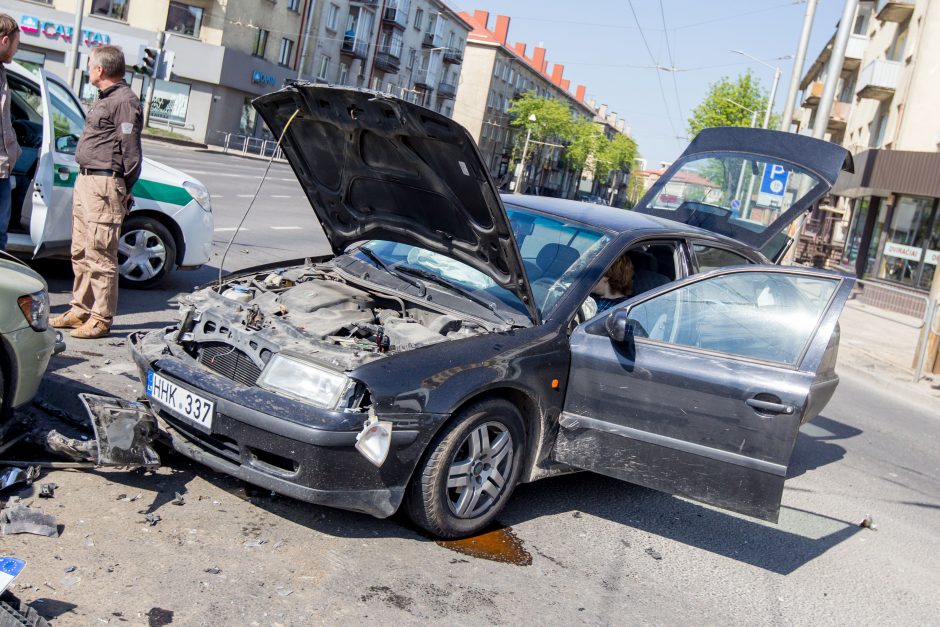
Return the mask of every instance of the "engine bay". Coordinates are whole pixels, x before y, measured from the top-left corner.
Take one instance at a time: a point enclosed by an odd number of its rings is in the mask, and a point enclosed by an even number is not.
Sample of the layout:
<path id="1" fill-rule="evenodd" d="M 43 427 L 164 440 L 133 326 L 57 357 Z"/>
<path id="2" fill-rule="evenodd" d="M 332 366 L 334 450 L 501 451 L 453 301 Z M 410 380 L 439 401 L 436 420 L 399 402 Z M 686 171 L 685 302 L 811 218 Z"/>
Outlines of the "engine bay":
<path id="1" fill-rule="evenodd" d="M 416 299 L 405 299 L 399 294 L 364 280 L 356 281 L 327 263 L 291 267 L 242 275 L 196 291 L 181 299 L 181 318 L 175 341 L 197 360 L 203 347 L 224 344 L 243 353 L 261 370 L 274 352 L 291 351 L 332 368 L 348 370 L 383 356 L 440 342 L 470 337 L 489 331 L 478 322 L 436 309 Z"/>

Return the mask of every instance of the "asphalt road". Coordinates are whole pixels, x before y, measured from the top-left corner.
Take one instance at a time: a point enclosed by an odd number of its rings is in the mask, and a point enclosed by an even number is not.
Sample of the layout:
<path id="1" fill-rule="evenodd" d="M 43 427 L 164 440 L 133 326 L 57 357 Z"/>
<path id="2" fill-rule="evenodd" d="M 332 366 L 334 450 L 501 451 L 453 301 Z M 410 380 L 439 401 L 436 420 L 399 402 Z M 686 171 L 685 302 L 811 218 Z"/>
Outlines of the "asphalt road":
<path id="1" fill-rule="evenodd" d="M 588 473 L 550 479 L 519 487 L 499 522 L 512 530 L 459 548 L 437 545 L 398 520 L 381 520 L 249 491 L 242 484 L 164 452 L 164 465 L 158 472 L 51 472 L 41 479 L 59 484 L 55 499 L 32 504 L 56 515 L 64 533 L 57 539 L 21 535 L 3 537 L 3 550 L 30 562 L 15 593 L 61 624 L 98 624 L 103 621 L 147 624 L 149 616 L 173 611 L 174 624 L 290 625 L 376 621 L 416 624 L 431 622 L 547 624 L 930 624 L 940 616 L 940 568 L 940 408 L 931 396 L 852 367 L 852 352 L 840 354 L 841 384 L 825 413 L 803 429 L 795 449 L 779 525 L 764 523 Z M 69 343 L 67 351 L 54 359 L 41 394 L 76 412 L 75 387 L 134 399 L 141 390 L 120 340 L 131 330 L 161 326 L 174 319 L 173 295 L 215 275 L 216 267 L 174 275 L 162 290 L 123 293 L 112 339 Z M 286 166 L 275 165 L 257 204 L 234 248 L 233 267 L 324 252 L 324 242 L 311 212 Z M 147 143 L 148 155 L 199 176 L 212 192 L 217 228 L 235 227 L 259 179 L 264 162 Z M 55 312 L 64 309 L 71 284 L 66 263 L 39 265 L 50 281 Z M 507 563 L 466 554 L 467 549 L 489 548 Z M 219 253 L 232 231 L 219 231 L 215 247 Z M 155 527 L 142 522 L 148 511 L 163 517 Z M 858 526 L 867 515 L 875 521 L 877 531 Z M 177 492 L 186 497 L 183 507 L 169 503 Z"/>

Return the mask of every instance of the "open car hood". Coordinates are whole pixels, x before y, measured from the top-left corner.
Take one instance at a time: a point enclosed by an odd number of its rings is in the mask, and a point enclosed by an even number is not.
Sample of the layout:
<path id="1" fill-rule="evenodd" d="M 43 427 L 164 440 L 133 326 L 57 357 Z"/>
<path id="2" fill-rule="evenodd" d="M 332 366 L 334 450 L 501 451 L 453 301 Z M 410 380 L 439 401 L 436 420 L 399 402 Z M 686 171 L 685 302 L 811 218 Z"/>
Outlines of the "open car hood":
<path id="1" fill-rule="evenodd" d="M 518 296 L 536 323 L 539 318 L 506 212 L 473 139 L 461 125 L 431 110 L 370 90 L 297 83 L 253 100 L 253 104 L 276 137 L 290 124 L 281 145 L 320 222 L 335 255 L 343 252 L 350 244 L 373 238 L 414 245 L 458 260 L 478 270 Z"/>
<path id="2" fill-rule="evenodd" d="M 829 191 L 842 170 L 851 172 L 853 168 L 851 156 L 846 149 L 833 143 L 796 134 L 770 130 L 736 127 L 715 127 L 702 130 L 683 153 L 651 187 L 635 206 L 636 211 L 699 227 L 737 240 L 763 252 L 776 262 L 790 243 L 783 230 Z M 707 171 L 696 171 L 696 166 L 711 158 L 715 160 L 739 157 L 765 163 L 754 175 L 755 182 L 734 194 L 725 193 L 728 181 L 719 182 Z M 776 194 L 764 194 L 764 185 L 777 185 L 776 196 L 787 201 L 785 210 L 770 211 L 758 206 L 761 196 L 768 198 Z M 776 165 L 783 175 L 777 182 L 766 171 Z M 706 199 L 696 202 L 694 191 L 675 194 L 671 190 L 687 190 L 691 188 Z M 790 186 L 797 178 L 796 174 L 803 174 L 798 178 L 806 184 Z M 713 197 L 720 197 L 722 201 L 708 200 L 709 191 L 714 191 Z M 750 211 L 752 202 L 759 211 Z M 746 200 L 750 191 L 752 201 Z"/>

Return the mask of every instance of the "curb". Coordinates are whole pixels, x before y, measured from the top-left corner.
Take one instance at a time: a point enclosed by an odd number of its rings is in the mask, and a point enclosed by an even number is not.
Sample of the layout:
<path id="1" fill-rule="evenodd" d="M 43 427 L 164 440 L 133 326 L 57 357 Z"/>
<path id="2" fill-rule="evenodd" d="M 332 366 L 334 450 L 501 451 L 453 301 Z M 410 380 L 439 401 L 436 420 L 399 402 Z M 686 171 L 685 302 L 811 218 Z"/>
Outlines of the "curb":
<path id="1" fill-rule="evenodd" d="M 209 148 L 207 144 L 189 140 L 184 140 L 159 136 L 155 135 L 150 135 L 146 133 L 142 133 L 142 139 L 159 142 L 195 148 L 199 148 L 204 149 Z"/>

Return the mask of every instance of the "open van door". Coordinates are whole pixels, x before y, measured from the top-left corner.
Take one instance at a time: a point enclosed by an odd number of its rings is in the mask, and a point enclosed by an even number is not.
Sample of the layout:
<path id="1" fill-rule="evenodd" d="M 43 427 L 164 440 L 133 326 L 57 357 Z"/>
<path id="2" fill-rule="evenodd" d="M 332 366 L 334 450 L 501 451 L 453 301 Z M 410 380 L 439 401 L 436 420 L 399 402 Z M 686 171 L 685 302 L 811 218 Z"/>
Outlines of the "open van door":
<path id="1" fill-rule="evenodd" d="M 834 370 L 838 341 L 837 320 L 855 281 L 848 276 L 793 267 L 758 265 L 731 267 L 686 278 L 644 294 L 577 327 L 571 336 L 571 371 L 553 455 L 559 462 L 770 521 L 777 520 L 787 470 L 800 425 L 816 416 L 832 396 L 839 380 Z"/>
<path id="2" fill-rule="evenodd" d="M 35 244 L 34 257 L 38 258 L 69 251 L 71 236 L 71 222 L 73 190 L 80 169 L 74 157 L 77 145 L 85 124 L 85 115 L 80 103 L 66 83 L 40 69 L 39 74 L 42 99 L 43 125 L 43 140 L 35 177 L 32 214 L 30 224 L 30 237 Z"/>

